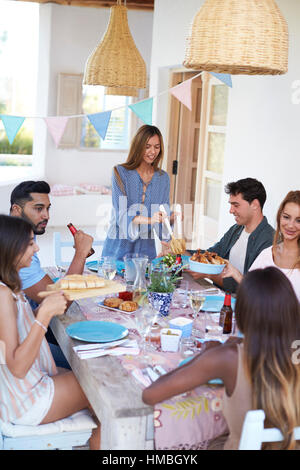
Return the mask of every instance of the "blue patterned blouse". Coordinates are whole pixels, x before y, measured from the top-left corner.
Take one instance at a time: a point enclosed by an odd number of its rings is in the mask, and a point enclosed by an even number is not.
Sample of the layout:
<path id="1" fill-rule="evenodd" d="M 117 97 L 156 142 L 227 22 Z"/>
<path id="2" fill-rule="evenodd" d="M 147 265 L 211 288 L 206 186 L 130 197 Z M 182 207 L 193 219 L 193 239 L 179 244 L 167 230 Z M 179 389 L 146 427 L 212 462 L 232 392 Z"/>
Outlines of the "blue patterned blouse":
<path id="1" fill-rule="evenodd" d="M 166 210 L 169 215 L 169 202 L 170 182 L 168 174 L 162 170 L 156 171 L 146 189 L 144 203 L 142 204 L 143 191 L 144 183 L 137 170 L 128 170 L 118 164 L 117 169 L 124 186 L 125 194 L 121 190 L 117 182 L 114 172 L 112 178 L 112 202 L 113 206 L 109 228 L 106 240 L 103 247 L 102 256 L 112 256 L 119 260 L 123 260 L 124 256 L 129 253 L 136 253 L 148 255 L 150 260 L 156 257 L 155 242 L 151 225 L 133 225 L 132 220 L 138 215 L 150 217 L 159 210 L 159 205 L 164 204 Z M 162 238 L 162 224 L 155 224 L 154 226 L 159 237 Z"/>

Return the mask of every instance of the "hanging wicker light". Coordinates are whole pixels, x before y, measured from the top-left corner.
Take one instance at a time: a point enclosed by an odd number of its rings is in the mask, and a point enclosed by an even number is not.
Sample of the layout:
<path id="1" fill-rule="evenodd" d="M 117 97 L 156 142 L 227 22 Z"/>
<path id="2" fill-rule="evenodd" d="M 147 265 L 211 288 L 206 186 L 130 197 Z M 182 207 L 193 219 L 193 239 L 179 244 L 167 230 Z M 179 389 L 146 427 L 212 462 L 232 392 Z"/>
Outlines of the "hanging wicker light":
<path id="1" fill-rule="evenodd" d="M 86 85 L 102 85 L 111 88 L 130 87 L 132 92 L 136 88 L 146 88 L 146 65 L 135 44 L 129 29 L 127 17 L 127 7 L 121 4 L 121 0 L 117 0 L 117 4 L 111 7 L 109 24 L 105 33 L 100 43 L 94 50 L 89 57 L 86 64 L 83 82 Z"/>
<path id="2" fill-rule="evenodd" d="M 274 0 L 206 0 L 193 20 L 183 63 L 187 68 L 192 68 L 220 73 L 241 74 L 273 75 L 286 73 L 288 68 L 288 28 L 285 20 Z"/>
<path id="3" fill-rule="evenodd" d="M 137 88 L 129 87 L 123 87 L 119 86 L 121 87 L 105 87 L 104 93 L 106 94 L 104 95 L 116 95 L 127 96 L 138 97 L 139 93 Z"/>

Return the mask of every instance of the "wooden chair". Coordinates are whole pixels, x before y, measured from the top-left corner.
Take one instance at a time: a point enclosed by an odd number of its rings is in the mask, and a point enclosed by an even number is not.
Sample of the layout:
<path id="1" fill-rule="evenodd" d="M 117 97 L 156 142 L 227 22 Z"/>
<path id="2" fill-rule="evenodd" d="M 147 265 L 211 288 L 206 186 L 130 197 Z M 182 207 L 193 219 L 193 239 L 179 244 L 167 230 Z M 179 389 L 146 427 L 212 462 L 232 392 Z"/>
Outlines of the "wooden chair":
<path id="1" fill-rule="evenodd" d="M 69 247 L 73 247 L 74 243 L 73 241 L 62 241 L 60 232 L 54 232 L 53 237 L 53 241 L 54 257 L 56 266 L 69 266 L 70 262 L 70 261 L 63 260 L 62 255 L 62 248 Z M 103 246 L 104 242 L 104 240 L 94 240 L 93 244 L 94 248 L 96 246 Z"/>
<path id="2" fill-rule="evenodd" d="M 52 423 L 33 426 L 16 425 L 0 421 L 0 450 L 52 450 L 56 449 L 63 450 L 72 450 L 73 447 L 81 446 L 85 446 L 91 435 L 92 429 L 97 426 L 87 410 L 83 410 L 69 417 Z"/>
<path id="3" fill-rule="evenodd" d="M 243 425 L 239 446 L 239 450 L 260 450 L 262 443 L 267 442 L 275 442 L 282 441 L 283 437 L 281 431 L 276 428 L 264 428 L 265 414 L 263 410 L 252 410 L 247 412 Z M 300 426 L 294 429 L 295 439 L 300 441 Z"/>

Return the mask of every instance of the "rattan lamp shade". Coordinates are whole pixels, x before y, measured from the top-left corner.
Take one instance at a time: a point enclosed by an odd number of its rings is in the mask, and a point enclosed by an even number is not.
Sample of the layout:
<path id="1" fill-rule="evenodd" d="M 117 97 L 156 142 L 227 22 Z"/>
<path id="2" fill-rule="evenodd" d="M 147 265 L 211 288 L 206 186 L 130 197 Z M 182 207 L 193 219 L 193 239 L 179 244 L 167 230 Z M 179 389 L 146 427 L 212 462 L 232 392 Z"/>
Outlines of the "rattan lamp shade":
<path id="1" fill-rule="evenodd" d="M 118 1 L 117 5 L 111 7 L 109 24 L 107 30 L 100 43 L 91 54 L 87 61 L 84 75 L 83 84 L 88 85 L 102 85 L 108 87 L 121 87 L 146 88 L 146 65 L 135 44 L 129 29 L 127 17 L 127 8 Z"/>
<path id="2" fill-rule="evenodd" d="M 139 93 L 137 88 L 129 87 L 105 87 L 104 93 L 107 95 L 116 95 L 127 96 L 138 97 Z"/>
<path id="3" fill-rule="evenodd" d="M 183 63 L 187 68 L 192 68 L 220 73 L 269 75 L 282 74 L 286 73 L 288 68 L 288 28 L 286 22 L 274 0 L 206 0 L 193 20 Z"/>

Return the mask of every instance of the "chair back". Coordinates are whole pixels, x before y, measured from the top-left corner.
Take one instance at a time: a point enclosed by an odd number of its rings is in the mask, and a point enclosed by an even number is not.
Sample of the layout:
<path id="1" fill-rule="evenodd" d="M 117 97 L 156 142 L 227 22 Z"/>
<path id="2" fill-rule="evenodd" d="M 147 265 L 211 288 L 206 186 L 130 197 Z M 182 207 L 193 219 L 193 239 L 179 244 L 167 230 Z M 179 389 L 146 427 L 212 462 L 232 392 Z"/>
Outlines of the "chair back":
<path id="1" fill-rule="evenodd" d="M 252 410 L 247 412 L 244 420 L 239 446 L 239 450 L 260 450 L 263 442 L 278 442 L 283 440 L 283 436 L 280 430 L 276 428 L 264 428 L 265 412 L 262 410 Z M 300 426 L 294 429 L 295 440 L 300 440 Z"/>

